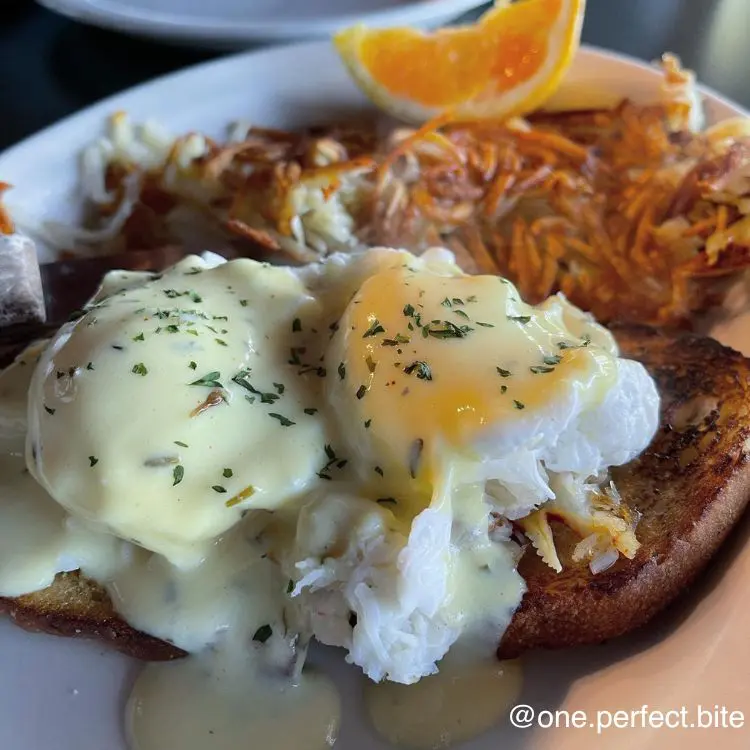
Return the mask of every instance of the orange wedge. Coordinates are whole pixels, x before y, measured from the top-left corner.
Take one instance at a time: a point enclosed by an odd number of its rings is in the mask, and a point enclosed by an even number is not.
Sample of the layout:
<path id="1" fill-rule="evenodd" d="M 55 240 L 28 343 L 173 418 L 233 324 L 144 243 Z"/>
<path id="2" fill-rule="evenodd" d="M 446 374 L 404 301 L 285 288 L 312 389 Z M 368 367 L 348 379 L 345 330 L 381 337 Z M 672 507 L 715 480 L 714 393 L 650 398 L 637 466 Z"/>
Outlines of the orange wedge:
<path id="1" fill-rule="evenodd" d="M 362 90 L 382 109 L 408 122 L 422 122 L 441 115 L 449 115 L 458 119 L 503 118 L 526 113 L 540 106 L 557 88 L 571 63 L 579 42 L 586 0 L 520 0 L 511 4 L 505 0 L 499 1 L 474 24 L 427 33 L 408 28 L 372 29 L 359 25 L 340 31 L 334 38 L 334 43 L 349 71 Z"/>

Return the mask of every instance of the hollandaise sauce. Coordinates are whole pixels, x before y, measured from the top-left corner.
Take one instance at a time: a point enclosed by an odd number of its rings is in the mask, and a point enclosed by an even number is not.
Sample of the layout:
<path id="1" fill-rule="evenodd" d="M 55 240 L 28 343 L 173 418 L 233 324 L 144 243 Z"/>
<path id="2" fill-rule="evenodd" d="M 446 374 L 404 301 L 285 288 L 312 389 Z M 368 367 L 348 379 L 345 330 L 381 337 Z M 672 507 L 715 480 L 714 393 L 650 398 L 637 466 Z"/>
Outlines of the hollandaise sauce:
<path id="1" fill-rule="evenodd" d="M 76 570 L 105 589 L 119 615 L 133 627 L 186 651 L 183 660 L 144 667 L 128 703 L 127 734 L 133 750 L 191 750 L 256 747 L 290 750 L 321 750 L 334 744 L 342 721 L 338 691 L 323 673 L 304 666 L 310 640 L 342 648 L 342 656 L 369 678 L 365 698 L 375 730 L 394 743 L 417 748 L 445 747 L 484 731 L 500 720 L 520 687 L 520 668 L 495 661 L 495 647 L 523 597 L 525 585 L 515 566 L 521 553 L 511 524 L 547 502 L 567 503 L 580 519 L 589 514 L 587 481 L 645 448 L 658 418 L 658 397 L 640 365 L 620 361 L 611 335 L 561 297 L 530 307 L 502 278 L 465 276 L 447 257 L 379 249 L 292 270 L 243 259 L 221 264 L 191 256 L 161 275 L 113 272 L 90 305 L 46 343 L 31 348 L 0 376 L 0 596 L 16 596 L 46 588 L 59 572 Z"/>

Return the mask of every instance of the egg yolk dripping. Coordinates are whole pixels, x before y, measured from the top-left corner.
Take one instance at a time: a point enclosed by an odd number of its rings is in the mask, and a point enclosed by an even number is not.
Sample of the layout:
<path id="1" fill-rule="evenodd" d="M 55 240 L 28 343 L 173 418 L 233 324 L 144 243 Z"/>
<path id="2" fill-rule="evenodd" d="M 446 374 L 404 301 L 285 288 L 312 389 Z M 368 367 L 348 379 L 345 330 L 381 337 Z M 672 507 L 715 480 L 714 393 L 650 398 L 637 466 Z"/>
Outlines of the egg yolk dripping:
<path id="1" fill-rule="evenodd" d="M 586 408 L 599 403 L 617 376 L 616 347 L 609 334 L 561 297 L 553 297 L 537 307 L 525 304 L 510 281 L 492 276 L 468 276 L 456 271 L 399 264 L 368 277 L 346 308 L 329 351 L 331 402 L 339 406 L 342 428 L 365 461 L 360 470 L 383 489 L 430 496 L 441 470 L 440 456 L 450 455 L 472 460 L 498 456 L 493 443 L 506 444 L 519 425 L 549 411 L 554 402 L 573 397 Z"/>

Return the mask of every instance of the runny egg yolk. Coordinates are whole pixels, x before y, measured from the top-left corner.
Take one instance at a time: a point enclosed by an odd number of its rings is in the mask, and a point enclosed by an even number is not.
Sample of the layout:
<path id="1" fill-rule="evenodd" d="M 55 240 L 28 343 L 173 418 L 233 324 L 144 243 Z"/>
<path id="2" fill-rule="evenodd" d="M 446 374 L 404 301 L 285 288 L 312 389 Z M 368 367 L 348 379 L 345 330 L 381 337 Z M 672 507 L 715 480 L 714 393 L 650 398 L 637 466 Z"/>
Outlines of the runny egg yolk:
<path id="1" fill-rule="evenodd" d="M 570 312 L 573 308 L 561 297 L 536 307 L 522 303 L 514 286 L 505 280 L 488 276 L 465 276 L 460 273 L 399 263 L 367 278 L 346 309 L 332 351 L 332 401 L 341 400 L 346 432 L 359 446 L 362 454 L 383 461 L 373 469 L 386 485 L 431 493 L 442 469 L 439 456 L 449 451 L 469 459 L 482 457 L 481 440 L 511 431 L 523 420 L 532 419 L 561 399 L 575 397 L 584 405 L 596 405 L 616 378 L 616 349 L 608 334 L 602 342 L 603 329 Z"/>

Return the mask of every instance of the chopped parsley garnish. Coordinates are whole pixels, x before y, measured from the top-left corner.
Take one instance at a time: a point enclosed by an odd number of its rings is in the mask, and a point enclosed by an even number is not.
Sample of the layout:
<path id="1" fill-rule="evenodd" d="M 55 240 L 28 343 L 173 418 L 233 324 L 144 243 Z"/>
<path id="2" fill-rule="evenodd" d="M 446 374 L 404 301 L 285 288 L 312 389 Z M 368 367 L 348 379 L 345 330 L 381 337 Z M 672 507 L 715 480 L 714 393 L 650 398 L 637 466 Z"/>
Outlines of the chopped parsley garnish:
<path id="1" fill-rule="evenodd" d="M 564 342 L 558 342 L 557 346 L 561 350 L 572 349 L 585 348 L 591 343 L 591 339 L 589 335 L 584 335 L 581 339 L 581 344 L 577 345 Z"/>
<path id="2" fill-rule="evenodd" d="M 173 470 L 173 486 L 175 486 L 181 482 L 184 476 L 184 467 L 181 465 L 176 465 Z"/>
<path id="3" fill-rule="evenodd" d="M 344 467 L 349 462 L 345 459 L 341 459 L 330 444 L 325 444 L 324 449 L 328 460 L 324 466 L 317 473 L 318 477 L 329 481 L 332 479 L 330 472 L 331 467 L 335 466 L 340 469 Z"/>
<path id="4" fill-rule="evenodd" d="M 532 316 L 507 316 L 508 320 L 519 323 L 524 325 L 530 322 Z"/>
<path id="5" fill-rule="evenodd" d="M 371 374 L 375 372 L 377 365 L 377 363 L 373 360 L 371 356 L 368 355 L 366 358 L 366 364 L 368 368 L 368 369 Z"/>
<path id="6" fill-rule="evenodd" d="M 224 478 L 230 478 L 233 476 L 233 472 L 231 468 L 224 468 L 222 474 Z"/>
<path id="7" fill-rule="evenodd" d="M 365 428 L 368 429 L 369 429 L 370 425 L 371 425 L 372 419 L 367 419 L 364 423 Z"/>
<path id="8" fill-rule="evenodd" d="M 219 485 L 214 485 L 213 484 L 212 489 L 218 493 L 225 493 L 228 491 L 223 486 Z"/>
<path id="9" fill-rule="evenodd" d="M 403 315 L 409 317 L 413 317 L 415 313 L 415 309 L 411 304 L 407 304 L 403 309 Z"/>
<path id="10" fill-rule="evenodd" d="M 532 366 L 528 369 L 534 374 L 546 374 L 554 372 L 555 368 L 552 366 L 541 365 L 543 366 Z"/>
<path id="11" fill-rule="evenodd" d="M 504 394 L 507 392 L 508 388 L 506 385 L 501 385 L 500 389 L 500 393 L 503 394 Z"/>
<path id="12" fill-rule="evenodd" d="M 140 342 L 144 341 L 144 333 L 142 332 L 135 336 L 134 336 L 132 340 L 135 341 L 140 341 Z"/>
<path id="13" fill-rule="evenodd" d="M 131 372 L 138 375 L 143 376 L 147 375 L 148 371 L 144 363 L 140 362 L 135 364 L 132 369 Z"/>
<path id="14" fill-rule="evenodd" d="M 284 384 L 280 383 L 274 382 L 273 385 L 279 395 L 283 394 L 285 390 L 285 388 Z"/>
<path id="15" fill-rule="evenodd" d="M 175 324 L 170 324 L 165 327 L 165 330 L 169 333 L 178 333 L 179 331 L 179 326 Z"/>
<path id="16" fill-rule="evenodd" d="M 337 371 L 340 379 L 344 381 L 346 374 L 346 369 L 345 365 L 342 361 L 338 366 Z"/>
<path id="17" fill-rule="evenodd" d="M 277 413 L 269 413 L 269 416 L 273 418 L 278 420 L 283 427 L 287 427 L 292 426 L 296 424 L 294 421 L 290 420 L 282 415 Z"/>
<path id="18" fill-rule="evenodd" d="M 272 635 L 273 633 L 271 626 L 266 623 L 257 629 L 253 636 L 253 640 L 262 644 L 266 642 Z"/>
<path id="19" fill-rule="evenodd" d="M 298 317 L 293 320 L 292 327 L 292 332 L 301 332 L 302 330 L 301 321 Z"/>
<path id="20" fill-rule="evenodd" d="M 312 415 L 316 414 L 318 410 L 317 408 L 311 408 L 306 408 L 304 409 L 304 413 L 308 415 Z"/>
<path id="21" fill-rule="evenodd" d="M 246 299 L 240 299 L 239 302 L 241 306 L 246 307 L 248 304 L 248 300 Z"/>
<path id="22" fill-rule="evenodd" d="M 51 408 L 46 405 L 44 405 L 44 408 L 47 413 L 51 415 L 54 415 L 56 411 L 54 408 Z"/>
<path id="23" fill-rule="evenodd" d="M 92 362 L 88 362 L 86 366 L 86 369 L 92 371 L 94 370 L 94 366 Z"/>
<path id="24" fill-rule="evenodd" d="M 404 372 L 409 375 L 415 372 L 418 379 L 432 381 L 432 376 L 431 369 L 427 363 L 423 361 L 416 361 L 404 368 Z"/>
<path id="25" fill-rule="evenodd" d="M 227 345 L 227 343 L 223 340 L 219 338 L 215 338 L 216 343 L 222 346 L 226 347 Z"/>
<path id="26" fill-rule="evenodd" d="M 221 376 L 219 371 L 212 371 L 200 378 L 188 384 L 191 386 L 204 386 L 214 388 L 223 388 L 222 383 L 218 380 Z"/>
<path id="27" fill-rule="evenodd" d="M 425 339 L 428 335 L 440 339 L 459 338 L 463 338 L 474 329 L 466 325 L 458 326 L 450 321 L 442 321 L 439 328 L 433 327 L 434 324 L 425 325 L 422 330 Z"/>
<path id="28" fill-rule="evenodd" d="M 124 347 L 120 345 L 113 344 L 112 347 L 114 349 L 120 351 L 124 350 Z"/>
<path id="29" fill-rule="evenodd" d="M 525 404 L 517 400 L 513 401 L 514 406 L 517 410 L 521 410 L 525 408 Z"/>
<path id="30" fill-rule="evenodd" d="M 384 475 L 383 469 L 379 466 L 375 466 L 374 469 L 374 471 L 380 475 L 382 478 Z"/>
<path id="31" fill-rule="evenodd" d="M 371 337 L 376 335 L 379 333 L 384 333 L 385 331 L 384 327 L 380 323 L 376 318 L 371 324 L 367 331 L 363 334 L 363 338 Z"/>
<path id="32" fill-rule="evenodd" d="M 88 456 L 90 467 L 94 467 L 98 462 L 100 460 L 96 457 L 92 455 Z"/>
<path id="33" fill-rule="evenodd" d="M 291 594 L 294 588 L 294 581 L 290 578 L 287 585 L 286 592 L 287 594 Z"/>
<path id="34" fill-rule="evenodd" d="M 168 298 L 173 299 L 183 295 L 182 294 L 182 293 L 175 291 L 177 290 L 171 289 L 165 289 L 167 290 L 163 290 L 163 292 Z"/>
<path id="35" fill-rule="evenodd" d="M 280 397 L 277 393 L 267 392 L 263 392 L 257 389 L 249 382 L 248 377 L 250 370 L 242 370 L 232 378 L 233 382 L 261 398 L 261 403 L 268 404 L 274 404 Z M 283 393 L 283 385 L 281 391 L 278 393 Z"/>
<path id="36" fill-rule="evenodd" d="M 501 377 L 506 378 L 511 376 L 511 371 L 505 369 L 498 366 L 496 369 L 497 372 Z"/>
<path id="37" fill-rule="evenodd" d="M 476 295 L 472 295 L 468 297 L 467 298 L 467 302 L 472 303 L 476 302 L 477 300 L 477 299 Z"/>
<path id="38" fill-rule="evenodd" d="M 544 364 L 552 366 L 558 364 L 562 361 L 562 357 L 558 355 L 551 355 L 543 357 Z"/>
<path id="39" fill-rule="evenodd" d="M 461 310 L 453 310 L 452 312 L 455 314 L 460 316 L 468 320 L 469 316 L 465 311 Z"/>
<path id="40" fill-rule="evenodd" d="M 475 323 L 480 326 L 488 328 L 493 328 L 496 326 L 493 324 L 484 322 L 476 321 Z"/>
<path id="41" fill-rule="evenodd" d="M 200 303 L 203 301 L 201 296 L 199 295 L 195 292 L 191 290 L 189 294 L 190 299 L 195 303 Z"/>
<path id="42" fill-rule="evenodd" d="M 175 444 L 182 447 L 186 448 L 189 447 L 188 444 L 185 443 L 181 441 L 174 441 Z"/>
<path id="43" fill-rule="evenodd" d="M 188 367 L 192 370 L 196 370 L 197 368 L 197 363 L 194 361 L 190 361 Z"/>
<path id="44" fill-rule="evenodd" d="M 410 342 L 410 338 L 399 333 L 393 339 L 389 338 L 382 339 L 381 346 L 396 346 L 400 344 L 407 344 Z"/>
<path id="45" fill-rule="evenodd" d="M 383 498 L 377 498 L 376 502 L 383 505 L 396 505 L 397 503 L 396 499 L 392 497 L 387 497 Z"/>
<path id="46" fill-rule="evenodd" d="M 447 296 L 440 304 L 445 307 L 450 308 L 452 305 L 451 301 Z"/>
<path id="47" fill-rule="evenodd" d="M 361 385 L 357 391 L 356 394 L 357 399 L 361 400 L 366 394 L 368 389 L 365 385 Z"/>

